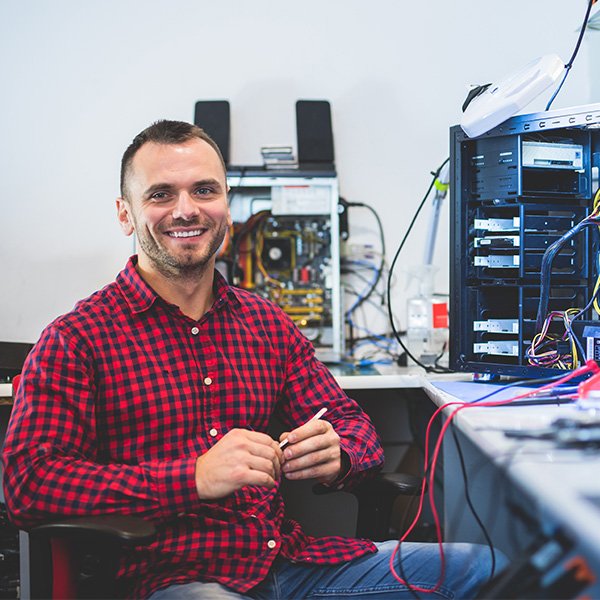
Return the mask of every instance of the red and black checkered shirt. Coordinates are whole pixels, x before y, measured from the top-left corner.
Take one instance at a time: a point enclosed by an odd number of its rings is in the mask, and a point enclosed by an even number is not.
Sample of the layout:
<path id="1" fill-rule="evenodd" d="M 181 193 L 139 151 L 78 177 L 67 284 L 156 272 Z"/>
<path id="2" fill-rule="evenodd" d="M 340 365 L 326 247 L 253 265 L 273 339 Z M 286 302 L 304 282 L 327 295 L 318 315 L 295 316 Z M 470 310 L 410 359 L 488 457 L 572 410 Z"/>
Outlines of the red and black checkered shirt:
<path id="1" fill-rule="evenodd" d="M 303 424 L 324 405 L 351 463 L 349 481 L 359 480 L 366 470 L 381 466 L 383 452 L 369 418 L 341 390 L 327 369 L 315 359 L 312 346 L 278 307 L 250 292 L 230 287 L 219 274 L 215 273 L 215 305 L 197 322 L 158 296 L 138 275 L 134 256 L 114 282 L 77 305 L 73 311 L 55 320 L 44 332 L 25 363 L 3 450 L 5 500 L 12 520 L 23 528 L 55 518 L 113 513 L 139 515 L 156 523 L 159 537 L 152 545 L 130 551 L 119 569 L 133 597 L 145 597 L 161 587 L 195 580 L 216 581 L 244 593 L 264 579 L 276 555 L 313 563 L 339 563 L 376 550 L 371 542 L 334 537 L 314 538 L 305 535 L 297 523 L 286 519 L 279 490 L 250 486 L 218 501 L 199 501 L 195 486 L 195 461 L 233 427 L 265 431 L 274 412 L 289 429 Z"/>

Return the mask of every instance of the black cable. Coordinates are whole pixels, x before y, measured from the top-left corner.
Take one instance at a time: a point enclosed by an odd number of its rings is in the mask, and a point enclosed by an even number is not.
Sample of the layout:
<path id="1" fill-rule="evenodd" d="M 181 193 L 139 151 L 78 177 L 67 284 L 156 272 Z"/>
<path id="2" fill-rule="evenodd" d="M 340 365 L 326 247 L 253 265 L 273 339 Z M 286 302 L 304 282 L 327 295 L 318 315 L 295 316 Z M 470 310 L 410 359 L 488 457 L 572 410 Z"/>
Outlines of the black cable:
<path id="1" fill-rule="evenodd" d="M 543 255 L 541 264 L 540 275 L 540 297 L 536 320 L 536 332 L 541 332 L 544 321 L 546 318 L 549 300 L 550 288 L 550 283 L 552 264 L 555 257 L 565 244 L 578 234 L 584 228 L 590 226 L 598 227 L 598 222 L 595 220 L 589 220 L 586 218 L 578 223 L 547 248 Z"/>
<path id="2" fill-rule="evenodd" d="M 569 61 L 565 66 L 565 72 L 559 85 L 546 106 L 546 110 L 549 110 L 554 100 L 560 91 L 572 66 L 582 41 L 589 18 L 592 6 L 596 0 L 589 0 L 588 5 L 584 19 L 576 45 L 573 53 Z"/>
<path id="3" fill-rule="evenodd" d="M 590 309 L 594 303 L 595 300 L 599 297 L 600 293 L 600 284 L 597 289 L 594 292 L 587 305 L 582 309 L 571 319 L 571 323 L 578 318 L 583 315 L 586 311 Z"/>
<path id="4" fill-rule="evenodd" d="M 380 234 L 381 248 L 381 259 L 376 278 L 371 287 L 356 305 L 353 310 L 356 310 L 373 292 L 376 288 L 381 278 L 385 263 L 385 254 L 386 250 L 385 243 L 384 232 L 381 220 L 377 212 L 368 204 L 360 202 L 349 202 L 342 198 L 339 200 L 348 207 L 360 207 L 368 209 L 374 216 L 377 222 Z"/>
<path id="5" fill-rule="evenodd" d="M 495 552 L 491 538 L 481 519 L 476 511 L 470 496 L 467 473 L 463 453 L 455 430 L 456 426 L 452 422 L 450 428 L 456 448 L 459 459 L 464 486 L 465 497 L 467 504 L 483 535 L 490 550 L 492 563 L 491 570 L 490 579 L 492 579 L 495 573 L 496 565 L 496 559 Z"/>
<path id="6" fill-rule="evenodd" d="M 439 364 L 439 362 L 442 358 L 447 348 L 448 344 L 447 342 L 444 342 L 441 351 L 435 358 L 433 363 L 436 368 L 440 369 L 444 369 L 444 367 L 443 366 Z"/>
<path id="7" fill-rule="evenodd" d="M 342 263 L 342 275 L 351 275 L 356 277 L 360 280 L 367 285 L 371 286 L 372 282 L 361 274 L 357 269 L 361 267 L 366 270 L 367 268 L 371 272 L 374 270 L 369 268 L 367 265 L 357 265 L 352 269 L 348 268 L 348 263 Z M 371 295 L 374 290 L 370 290 L 369 296 Z M 368 296 L 363 301 L 363 302 L 367 300 Z M 355 308 L 358 308 L 358 304 Z"/>
<path id="8" fill-rule="evenodd" d="M 392 275 L 396 262 L 421 211 L 426 202 L 433 187 L 442 169 L 449 160 L 447 157 L 433 174 L 433 178 L 411 221 L 407 230 L 397 250 L 390 266 L 387 284 L 387 300 L 388 316 L 393 334 L 396 339 L 408 357 L 421 367 L 428 373 L 445 373 L 452 372 L 451 369 L 428 366 L 420 362 L 408 349 L 395 326 L 391 301 L 391 287 Z"/>

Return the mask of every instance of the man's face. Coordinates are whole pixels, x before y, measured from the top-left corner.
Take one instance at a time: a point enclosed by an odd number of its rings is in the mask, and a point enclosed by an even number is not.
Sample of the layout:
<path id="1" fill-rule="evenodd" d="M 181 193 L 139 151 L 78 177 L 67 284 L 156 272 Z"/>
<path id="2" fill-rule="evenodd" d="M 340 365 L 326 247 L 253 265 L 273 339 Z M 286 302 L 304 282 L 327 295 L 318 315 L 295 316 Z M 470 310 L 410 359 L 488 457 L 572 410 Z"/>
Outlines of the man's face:
<path id="1" fill-rule="evenodd" d="M 214 266 L 215 256 L 223 240 L 231 220 L 227 199 L 227 184 L 222 164 L 213 148 L 203 140 L 196 139 L 176 145 L 149 143 L 142 146 L 134 156 L 126 183 L 128 200 L 117 199 L 118 216 L 123 230 L 128 236 L 135 231 L 139 245 L 139 267 L 149 272 L 159 272 L 166 277 L 174 277 L 196 274 Z"/>

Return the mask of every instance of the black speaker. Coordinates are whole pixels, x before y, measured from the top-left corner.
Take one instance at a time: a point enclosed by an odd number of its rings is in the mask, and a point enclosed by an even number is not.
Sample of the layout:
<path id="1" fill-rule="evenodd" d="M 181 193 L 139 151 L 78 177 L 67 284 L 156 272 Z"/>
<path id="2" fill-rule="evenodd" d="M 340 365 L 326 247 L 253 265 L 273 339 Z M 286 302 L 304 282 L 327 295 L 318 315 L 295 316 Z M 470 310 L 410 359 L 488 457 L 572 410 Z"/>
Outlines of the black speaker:
<path id="1" fill-rule="evenodd" d="M 194 124 L 206 131 L 216 143 L 220 150 L 226 165 L 229 165 L 230 125 L 230 109 L 229 102 L 224 100 L 212 100 L 210 101 L 197 101 L 195 105 Z"/>
<path id="2" fill-rule="evenodd" d="M 300 167 L 308 165 L 325 168 L 334 168 L 334 153 L 331 111 L 329 102 L 320 100 L 297 100 L 296 105 L 298 160 Z"/>
<path id="3" fill-rule="evenodd" d="M 11 378 L 21 372 L 23 365 L 28 354 L 32 348 L 34 344 L 15 342 L 4 342 L 0 341 L 0 378 L 4 377 Z"/>

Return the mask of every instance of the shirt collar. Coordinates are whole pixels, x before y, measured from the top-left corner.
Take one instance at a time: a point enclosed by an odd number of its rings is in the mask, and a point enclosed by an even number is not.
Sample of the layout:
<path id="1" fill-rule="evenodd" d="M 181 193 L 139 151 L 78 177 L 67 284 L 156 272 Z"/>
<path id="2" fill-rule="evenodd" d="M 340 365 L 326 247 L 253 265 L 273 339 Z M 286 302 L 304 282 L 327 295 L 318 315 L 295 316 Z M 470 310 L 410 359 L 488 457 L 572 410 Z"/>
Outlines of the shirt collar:
<path id="1" fill-rule="evenodd" d="M 239 295 L 236 288 L 230 285 L 222 274 L 217 270 L 215 270 L 214 277 L 213 289 L 215 297 L 214 307 L 216 308 L 224 304 L 228 299 L 234 301 L 238 306 L 240 303 Z"/>
<path id="2" fill-rule="evenodd" d="M 117 276 L 116 282 L 131 310 L 135 314 L 143 312 L 149 309 L 159 298 L 158 294 L 147 284 L 138 272 L 136 268 L 138 261 L 137 254 L 130 257 L 125 267 Z M 228 298 L 232 299 L 239 304 L 239 298 L 234 287 L 229 285 L 225 279 L 219 272 L 215 270 L 213 289 L 215 296 L 214 308 L 222 306 Z"/>

